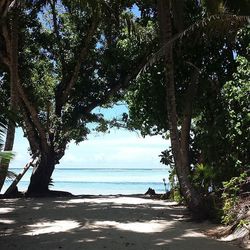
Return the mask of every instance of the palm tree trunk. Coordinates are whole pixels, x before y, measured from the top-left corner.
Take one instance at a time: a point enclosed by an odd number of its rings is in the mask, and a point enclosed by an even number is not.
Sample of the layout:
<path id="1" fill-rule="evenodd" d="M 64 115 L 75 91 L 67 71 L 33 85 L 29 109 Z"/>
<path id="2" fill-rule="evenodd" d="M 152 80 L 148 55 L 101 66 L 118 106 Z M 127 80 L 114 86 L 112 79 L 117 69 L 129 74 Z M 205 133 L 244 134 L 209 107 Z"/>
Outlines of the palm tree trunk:
<path id="1" fill-rule="evenodd" d="M 166 89 L 166 102 L 168 117 L 168 121 L 172 151 L 175 163 L 176 170 L 180 185 L 182 195 L 183 195 L 188 207 L 193 213 L 195 216 L 200 218 L 205 216 L 205 212 L 203 204 L 201 198 L 199 194 L 192 185 L 189 174 L 190 174 L 189 153 L 189 137 L 191 120 L 192 106 L 190 102 L 188 108 L 184 117 L 181 132 L 181 136 L 178 129 L 178 119 L 176 107 L 175 85 L 174 74 L 174 66 L 173 53 L 172 46 L 168 46 L 165 50 L 165 63 L 166 67 L 165 71 Z M 157 3 L 159 24 L 161 35 L 162 43 L 164 44 L 168 42 L 173 36 L 172 31 L 172 25 L 170 4 L 170 0 L 158 0 Z"/>

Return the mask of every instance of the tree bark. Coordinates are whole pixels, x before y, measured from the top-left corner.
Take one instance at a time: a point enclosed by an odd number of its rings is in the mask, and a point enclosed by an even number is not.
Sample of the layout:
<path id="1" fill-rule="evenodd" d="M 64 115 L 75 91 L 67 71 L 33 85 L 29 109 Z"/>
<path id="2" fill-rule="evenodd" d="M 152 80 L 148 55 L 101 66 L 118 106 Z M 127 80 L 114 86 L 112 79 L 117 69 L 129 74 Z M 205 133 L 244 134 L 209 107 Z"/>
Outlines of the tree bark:
<path id="1" fill-rule="evenodd" d="M 46 195 L 49 191 L 49 185 L 51 182 L 51 177 L 53 172 L 55 168 L 55 154 L 53 151 L 49 151 L 51 152 L 45 153 L 43 152 L 40 157 L 40 161 L 38 162 L 36 166 L 33 166 L 33 170 L 29 186 L 27 192 L 27 196 L 35 196 Z"/>
<path id="2" fill-rule="evenodd" d="M 5 18 L 8 12 L 12 6 L 13 5 L 15 4 L 15 0 L 1 0 L 0 3 L 0 22 L 1 20 L 1 19 Z"/>
<path id="3" fill-rule="evenodd" d="M 166 103 L 168 116 L 168 120 L 172 150 L 173 155 L 177 174 L 179 180 L 181 192 L 186 202 L 188 207 L 196 218 L 201 218 L 207 215 L 206 214 L 202 200 L 199 194 L 192 185 L 190 178 L 189 147 L 189 137 L 191 121 L 192 107 L 192 103 L 190 103 L 190 98 L 187 98 L 186 108 L 182 122 L 181 133 L 178 128 L 178 117 L 176 107 L 175 86 L 174 73 L 174 69 L 173 50 L 171 45 L 165 48 L 165 63 L 166 67 L 165 71 L 166 89 Z M 164 44 L 168 42 L 173 37 L 172 26 L 170 0 L 158 0 L 157 2 L 158 16 L 162 42 Z"/>

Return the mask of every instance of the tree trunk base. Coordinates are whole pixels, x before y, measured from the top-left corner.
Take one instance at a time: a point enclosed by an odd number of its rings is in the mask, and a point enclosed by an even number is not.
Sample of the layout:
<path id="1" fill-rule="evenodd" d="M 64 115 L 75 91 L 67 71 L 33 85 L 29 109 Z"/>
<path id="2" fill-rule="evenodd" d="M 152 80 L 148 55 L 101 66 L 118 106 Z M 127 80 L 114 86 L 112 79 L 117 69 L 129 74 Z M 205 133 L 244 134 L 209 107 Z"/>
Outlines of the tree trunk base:
<path id="1" fill-rule="evenodd" d="M 27 192 L 25 193 L 25 197 L 74 197 L 74 195 L 72 193 L 64 191 L 48 190 L 47 191 L 41 192 Z"/>
<path id="2" fill-rule="evenodd" d="M 24 197 L 24 193 L 19 191 L 18 192 L 18 188 L 16 186 L 10 193 L 1 195 L 0 197 L 1 199 L 16 198 L 20 198 Z"/>

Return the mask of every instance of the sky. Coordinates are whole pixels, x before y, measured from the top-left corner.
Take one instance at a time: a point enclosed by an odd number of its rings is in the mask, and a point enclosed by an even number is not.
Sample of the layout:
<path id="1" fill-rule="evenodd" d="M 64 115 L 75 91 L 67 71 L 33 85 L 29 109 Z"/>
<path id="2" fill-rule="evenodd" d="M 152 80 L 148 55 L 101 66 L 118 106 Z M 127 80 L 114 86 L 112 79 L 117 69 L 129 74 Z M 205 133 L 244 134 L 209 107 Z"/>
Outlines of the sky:
<path id="1" fill-rule="evenodd" d="M 88 140 L 82 142 L 77 145 L 73 142 L 70 143 L 67 148 L 64 156 L 57 167 L 60 168 L 117 168 L 164 168 L 167 167 L 160 163 L 160 158 L 159 156 L 162 151 L 169 147 L 169 142 L 160 136 L 155 136 L 143 138 L 140 136 L 138 132 L 133 132 L 122 129 L 111 129 L 110 133 L 98 133 L 96 132 L 88 136 Z M 30 158 L 28 152 L 28 147 L 29 147 L 27 139 L 23 137 L 23 131 L 18 127 L 13 151 L 17 154 L 11 164 L 11 168 L 23 168 Z M 125 105 L 120 105 L 107 109 L 102 109 L 106 118 L 118 117 L 123 113 L 128 111 Z"/>

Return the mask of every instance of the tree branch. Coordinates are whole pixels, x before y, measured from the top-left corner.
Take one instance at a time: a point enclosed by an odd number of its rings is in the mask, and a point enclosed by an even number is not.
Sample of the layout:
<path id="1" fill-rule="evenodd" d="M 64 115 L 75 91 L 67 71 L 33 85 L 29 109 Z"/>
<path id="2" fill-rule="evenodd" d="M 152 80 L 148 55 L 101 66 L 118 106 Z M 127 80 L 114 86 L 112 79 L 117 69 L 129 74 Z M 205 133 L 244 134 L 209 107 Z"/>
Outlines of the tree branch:
<path id="1" fill-rule="evenodd" d="M 61 114 L 61 110 L 63 106 L 66 102 L 74 85 L 76 84 L 79 74 L 81 65 L 84 59 L 87 55 L 90 42 L 93 37 L 98 25 L 99 21 L 99 17 L 98 13 L 94 13 L 92 19 L 93 17 L 93 19 L 87 34 L 81 46 L 80 53 L 76 55 L 75 56 L 76 62 L 70 79 L 64 87 L 65 79 L 62 79 L 62 80 L 58 87 L 58 91 L 56 95 L 56 113 L 59 117 Z"/>
<path id="2" fill-rule="evenodd" d="M 57 15 L 55 5 L 55 0 L 51 0 L 50 3 L 51 8 L 52 12 L 53 20 L 54 31 L 56 36 L 57 41 L 57 45 L 59 49 L 59 57 L 61 62 L 62 68 L 62 74 L 64 77 L 65 67 L 65 61 L 64 52 L 62 47 L 61 38 L 60 36 L 58 23 L 57 19 Z"/>
<path id="3" fill-rule="evenodd" d="M 141 69 L 138 75 L 139 75 L 147 70 L 147 68 L 151 66 L 162 58 L 163 58 L 166 52 L 169 48 L 169 47 L 173 46 L 176 41 L 180 40 L 194 32 L 199 28 L 203 28 L 208 25 L 211 21 L 221 21 L 222 23 L 216 26 L 221 27 L 221 25 L 231 21 L 237 21 L 238 24 L 241 24 L 242 27 L 244 23 L 245 24 L 250 23 L 250 16 L 241 16 L 226 14 L 220 15 L 222 14 L 216 14 L 199 20 L 191 25 L 183 31 L 172 36 L 173 37 L 166 42 L 164 42 L 163 46 L 155 53 L 153 54 Z"/>
<path id="4" fill-rule="evenodd" d="M 30 115 L 39 133 L 41 140 L 41 146 L 44 150 L 46 152 L 48 148 L 46 134 L 45 130 L 40 122 L 38 117 L 38 113 L 36 109 L 34 107 L 30 102 L 26 94 L 19 81 L 18 80 L 17 88 L 18 86 L 18 90 L 20 97 L 24 103 L 25 105 L 25 106 L 29 112 Z"/>
<path id="5" fill-rule="evenodd" d="M 10 52 L 9 54 L 10 49 L 11 39 L 7 28 L 7 24 L 5 22 L 1 24 L 0 30 L 0 34 L 2 37 L 3 40 L 4 38 L 3 45 L 4 45 L 1 51 L 0 52 L 0 60 L 9 68 L 11 63 L 10 60 Z"/>
<path id="6" fill-rule="evenodd" d="M 11 7 L 13 7 L 16 1 L 17 0 L 1 0 L 0 3 L 0 20 L 1 20 L 7 16 L 7 14 Z"/>
<path id="7" fill-rule="evenodd" d="M 23 102 L 33 121 L 38 131 L 41 138 L 41 146 L 45 151 L 46 152 L 48 148 L 46 136 L 46 133 L 42 125 L 39 120 L 37 111 L 29 100 L 21 84 L 20 83 L 20 79 L 18 75 L 18 70 L 17 68 L 15 86 L 12 87 L 17 90 L 17 93 L 18 97 L 16 98 L 20 98 Z M 11 25 L 8 29 L 7 24 L 4 25 L 3 30 L 6 37 L 7 41 L 9 40 L 10 44 L 6 44 L 6 49 L 11 58 L 9 68 L 10 72 L 12 72 L 12 68 L 15 67 L 19 68 L 18 67 L 18 57 L 17 59 L 18 53 L 18 24 L 17 15 L 14 15 L 11 21 Z"/>
<path id="8" fill-rule="evenodd" d="M 24 106 L 22 108 L 23 110 L 22 115 L 23 113 L 24 124 L 25 132 L 27 135 L 31 150 L 33 154 L 39 150 L 40 149 L 39 144 L 39 138 L 37 132 L 33 123 L 31 119 L 30 118 L 29 112 L 28 112 L 23 103 L 20 105 Z"/>
<path id="9" fill-rule="evenodd" d="M 93 102 L 84 109 L 84 114 L 88 114 L 89 113 L 95 108 L 102 105 L 108 101 L 111 97 L 121 89 L 126 89 L 131 85 L 131 81 L 135 79 L 138 75 L 141 69 L 148 59 L 147 59 L 150 53 L 150 51 L 143 55 L 140 61 L 134 69 L 133 72 L 129 72 L 125 75 L 123 79 L 120 80 L 118 84 L 114 85 L 105 95 L 101 100 L 97 100 Z"/>
<path id="10" fill-rule="evenodd" d="M 189 143 L 190 137 L 190 131 L 192 116 L 193 102 L 196 94 L 198 82 L 199 75 L 200 71 L 199 71 L 195 68 L 191 77 L 191 81 L 186 93 L 184 107 L 182 122 L 181 127 L 180 144 L 182 153 L 188 156 Z M 190 159 L 188 158 L 190 157 L 185 157 L 186 160 Z M 189 164 L 189 162 L 187 162 L 183 164 Z"/>

